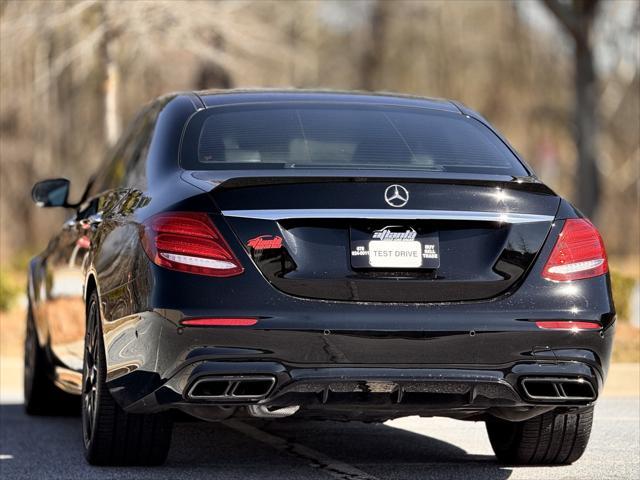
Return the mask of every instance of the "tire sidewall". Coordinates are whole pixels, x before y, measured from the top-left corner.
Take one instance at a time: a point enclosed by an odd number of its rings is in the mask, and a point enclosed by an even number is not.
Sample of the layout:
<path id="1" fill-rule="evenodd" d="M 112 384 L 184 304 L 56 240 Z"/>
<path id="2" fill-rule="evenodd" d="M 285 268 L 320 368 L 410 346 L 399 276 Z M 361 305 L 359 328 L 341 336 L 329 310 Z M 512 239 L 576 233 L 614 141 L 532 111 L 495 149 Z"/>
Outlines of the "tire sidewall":
<path id="1" fill-rule="evenodd" d="M 37 336 L 30 306 L 27 315 L 24 348 L 24 363 L 23 384 L 25 405 L 32 403 L 32 397 L 34 393 L 38 364 L 38 346 Z"/>
<path id="2" fill-rule="evenodd" d="M 85 347 L 83 357 L 83 368 L 82 379 L 83 391 L 81 395 L 81 403 L 82 433 L 85 450 L 88 454 L 93 450 L 94 440 L 96 433 L 98 421 L 100 417 L 100 396 L 101 398 L 104 379 L 104 359 L 101 326 L 101 319 L 98 300 L 96 291 L 91 294 L 86 311 L 86 324 Z M 84 393 L 85 377 L 87 374 L 87 354 L 86 343 L 89 339 L 90 329 L 95 329 L 97 337 L 97 354 L 95 358 L 98 371 L 97 374 L 96 393 L 95 410 L 93 423 L 90 434 L 87 438 L 85 427 L 85 423 L 88 419 L 85 404 L 85 391 Z M 95 308 L 95 317 L 92 317 L 92 308 Z"/>

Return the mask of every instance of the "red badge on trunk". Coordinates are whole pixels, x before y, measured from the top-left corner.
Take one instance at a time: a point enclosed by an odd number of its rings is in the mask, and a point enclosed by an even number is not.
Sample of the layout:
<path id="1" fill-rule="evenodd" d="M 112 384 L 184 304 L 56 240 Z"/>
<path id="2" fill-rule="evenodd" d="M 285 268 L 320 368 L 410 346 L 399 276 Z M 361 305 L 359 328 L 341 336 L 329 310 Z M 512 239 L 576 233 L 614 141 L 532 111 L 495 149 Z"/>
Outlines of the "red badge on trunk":
<path id="1" fill-rule="evenodd" d="M 282 246 L 282 237 L 278 236 L 263 235 L 250 239 L 247 243 L 247 245 L 255 250 L 280 249 Z"/>

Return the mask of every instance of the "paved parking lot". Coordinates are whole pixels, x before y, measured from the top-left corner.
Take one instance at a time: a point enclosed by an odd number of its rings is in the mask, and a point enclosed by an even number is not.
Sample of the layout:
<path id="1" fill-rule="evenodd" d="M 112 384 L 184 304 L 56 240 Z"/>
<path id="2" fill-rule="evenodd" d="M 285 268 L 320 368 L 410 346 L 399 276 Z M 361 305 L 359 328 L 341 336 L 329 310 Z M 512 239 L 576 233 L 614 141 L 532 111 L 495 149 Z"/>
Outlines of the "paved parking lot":
<path id="1" fill-rule="evenodd" d="M 14 401 L 0 406 L 0 475 L 2 479 L 86 478 L 97 479 L 177 479 L 204 478 L 249 480 L 256 479 L 350 479 L 522 479 L 640 479 L 640 403 L 637 397 L 603 398 L 597 408 L 592 441 L 584 457 L 573 466 L 561 467 L 519 468 L 498 465 L 493 456 L 482 424 L 440 419 L 403 418 L 380 426 L 355 423 L 280 421 L 268 424 L 233 421 L 224 424 L 182 423 L 176 426 L 170 456 L 166 466 L 155 468 L 98 468 L 87 466 L 81 454 L 80 418 L 31 418 L 24 415 L 21 405 Z"/>

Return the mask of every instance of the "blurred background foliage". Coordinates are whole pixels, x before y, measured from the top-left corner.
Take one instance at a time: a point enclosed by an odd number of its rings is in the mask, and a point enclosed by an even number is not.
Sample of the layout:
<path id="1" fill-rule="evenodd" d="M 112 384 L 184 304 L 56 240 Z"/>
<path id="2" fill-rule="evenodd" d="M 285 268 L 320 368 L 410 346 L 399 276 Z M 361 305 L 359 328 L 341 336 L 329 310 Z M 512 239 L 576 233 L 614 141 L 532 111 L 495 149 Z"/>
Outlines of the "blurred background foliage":
<path id="1" fill-rule="evenodd" d="M 505 134 L 546 183 L 573 201 L 592 218 L 602 232 L 616 273 L 613 279 L 619 311 L 629 312 L 629 293 L 639 275 L 640 213 L 640 3 L 636 0 L 553 0 L 439 1 L 371 0 L 277 1 L 265 0 L 201 1 L 62 1 L 3 0 L 0 4 L 0 262 L 0 309 L 20 288 L 10 273 L 23 268 L 28 255 L 43 249 L 50 235 L 70 213 L 36 209 L 30 201 L 30 186 L 39 179 L 61 176 L 71 179 L 75 198 L 79 197 L 109 147 L 135 112 L 154 97 L 170 91 L 214 88 L 283 87 L 390 91 L 456 99 L 479 111 Z"/>

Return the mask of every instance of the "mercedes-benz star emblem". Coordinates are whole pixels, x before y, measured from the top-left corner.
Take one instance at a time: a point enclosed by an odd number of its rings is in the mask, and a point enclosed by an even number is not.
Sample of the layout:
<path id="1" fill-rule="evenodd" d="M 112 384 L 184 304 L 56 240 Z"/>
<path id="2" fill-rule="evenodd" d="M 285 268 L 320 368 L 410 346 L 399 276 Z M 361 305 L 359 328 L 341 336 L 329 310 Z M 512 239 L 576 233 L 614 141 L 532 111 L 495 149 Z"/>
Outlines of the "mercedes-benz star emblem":
<path id="1" fill-rule="evenodd" d="M 404 187 L 398 184 L 394 184 L 386 188 L 384 195 L 385 200 L 390 206 L 398 208 L 406 205 L 409 199 L 409 194 L 408 190 Z"/>

